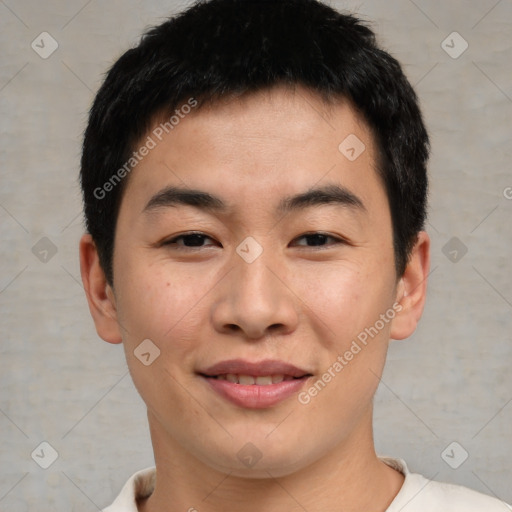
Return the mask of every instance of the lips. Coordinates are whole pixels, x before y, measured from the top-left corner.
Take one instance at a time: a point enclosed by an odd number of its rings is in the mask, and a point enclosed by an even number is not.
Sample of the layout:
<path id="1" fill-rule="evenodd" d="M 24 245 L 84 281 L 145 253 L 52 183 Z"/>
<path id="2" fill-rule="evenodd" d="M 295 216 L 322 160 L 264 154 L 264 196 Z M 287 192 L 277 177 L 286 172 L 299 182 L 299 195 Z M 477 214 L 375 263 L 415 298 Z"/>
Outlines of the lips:
<path id="1" fill-rule="evenodd" d="M 226 380 L 232 383 L 246 385 L 270 385 L 279 383 L 285 380 L 291 380 L 297 378 L 287 375 L 279 374 L 260 376 L 237 374 L 228 373 L 219 375 L 211 378 L 216 378 L 220 380 Z"/>
<path id="2" fill-rule="evenodd" d="M 224 398 L 240 407 L 261 409 L 273 406 L 299 391 L 304 385 L 307 379 L 313 375 L 307 371 L 284 361 L 266 360 L 258 362 L 253 362 L 237 359 L 220 362 L 196 373 L 206 382 L 210 388 Z"/>
<path id="3" fill-rule="evenodd" d="M 258 362 L 252 362 L 240 359 L 233 359 L 220 362 L 212 366 L 198 372 L 207 377 L 217 377 L 221 375 L 243 375 L 256 377 L 277 375 L 281 375 L 285 377 L 296 378 L 301 378 L 307 375 L 311 375 L 307 370 L 299 368 L 289 363 L 276 360 L 265 360 Z"/>

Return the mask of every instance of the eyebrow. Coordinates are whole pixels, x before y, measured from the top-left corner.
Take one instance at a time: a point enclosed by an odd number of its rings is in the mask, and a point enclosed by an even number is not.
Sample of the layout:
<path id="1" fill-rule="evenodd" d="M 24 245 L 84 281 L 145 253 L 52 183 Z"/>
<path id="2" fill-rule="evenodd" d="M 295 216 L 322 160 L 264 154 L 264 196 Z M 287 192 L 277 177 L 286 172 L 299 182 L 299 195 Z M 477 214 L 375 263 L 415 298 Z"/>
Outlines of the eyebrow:
<path id="1" fill-rule="evenodd" d="M 294 211 L 302 210 L 310 207 L 334 204 L 350 208 L 356 210 L 367 211 L 361 199 L 345 187 L 334 184 L 330 184 L 312 189 L 305 192 L 283 198 L 277 206 L 276 211 L 281 214 L 285 214 Z M 195 189 L 173 186 L 169 186 L 152 196 L 144 208 L 143 212 L 150 212 L 165 208 L 181 205 L 188 205 L 212 213 L 227 213 L 232 208 L 219 197 L 207 192 Z"/>

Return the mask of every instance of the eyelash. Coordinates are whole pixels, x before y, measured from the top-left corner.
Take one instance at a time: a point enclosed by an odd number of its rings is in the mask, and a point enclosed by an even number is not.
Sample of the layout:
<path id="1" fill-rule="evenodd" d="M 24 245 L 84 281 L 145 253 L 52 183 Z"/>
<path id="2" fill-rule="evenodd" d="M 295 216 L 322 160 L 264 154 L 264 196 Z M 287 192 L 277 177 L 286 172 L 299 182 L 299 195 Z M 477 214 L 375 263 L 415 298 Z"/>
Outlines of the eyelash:
<path id="1" fill-rule="evenodd" d="M 180 246 L 176 245 L 176 241 L 184 238 L 190 236 L 196 236 L 204 238 L 202 239 L 208 238 L 213 240 L 213 238 L 203 233 L 199 232 L 188 232 L 190 233 L 185 233 L 171 239 L 165 241 L 160 245 L 168 247 L 174 245 L 173 250 L 193 251 L 197 249 L 201 249 L 208 246 L 195 246 L 197 247 Z M 302 238 L 316 236 L 321 236 L 335 241 L 335 245 L 340 244 L 347 244 L 347 241 L 329 234 L 321 232 L 308 232 L 298 237 L 293 240 L 298 240 Z M 325 247 L 330 247 L 330 245 L 307 246 L 300 246 L 302 247 L 313 248 L 317 250 L 321 249 Z"/>

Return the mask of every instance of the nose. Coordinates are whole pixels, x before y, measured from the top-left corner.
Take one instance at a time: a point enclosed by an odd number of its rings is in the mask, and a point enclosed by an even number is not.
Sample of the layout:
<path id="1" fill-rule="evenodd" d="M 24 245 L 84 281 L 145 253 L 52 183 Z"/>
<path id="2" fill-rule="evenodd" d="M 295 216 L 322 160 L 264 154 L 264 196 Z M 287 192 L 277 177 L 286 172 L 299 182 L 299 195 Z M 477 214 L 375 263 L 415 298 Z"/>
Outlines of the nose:
<path id="1" fill-rule="evenodd" d="M 243 260 L 234 261 L 235 266 L 221 282 L 217 290 L 217 298 L 214 302 L 212 315 L 215 329 L 222 333 L 237 333 L 248 339 L 257 340 L 269 335 L 286 334 L 294 331 L 297 327 L 299 315 L 295 296 L 289 286 L 288 272 L 264 253 L 250 264 Z"/>

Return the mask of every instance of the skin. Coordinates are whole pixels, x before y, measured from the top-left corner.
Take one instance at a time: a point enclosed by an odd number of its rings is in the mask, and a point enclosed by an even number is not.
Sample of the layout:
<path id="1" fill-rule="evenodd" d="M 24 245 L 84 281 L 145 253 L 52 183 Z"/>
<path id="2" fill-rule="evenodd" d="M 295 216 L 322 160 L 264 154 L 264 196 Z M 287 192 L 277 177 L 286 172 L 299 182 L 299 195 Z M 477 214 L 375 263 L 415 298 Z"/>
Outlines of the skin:
<path id="1" fill-rule="evenodd" d="M 106 282 L 92 238 L 85 234 L 80 243 L 81 273 L 98 336 L 111 343 L 123 343 L 131 376 L 147 407 L 157 470 L 156 489 L 150 497 L 137 503 L 141 512 L 197 510 L 203 512 L 240 509 L 251 511 L 355 511 L 385 511 L 402 486 L 405 477 L 376 458 L 372 432 L 372 400 L 382 373 L 390 338 L 402 340 L 413 333 L 423 310 L 429 261 L 429 240 L 426 232 L 420 232 L 404 275 L 397 277 L 395 272 L 390 211 L 383 185 L 375 170 L 375 150 L 371 132 L 346 100 L 328 108 L 317 96 L 301 88 L 278 87 L 190 112 L 132 171 L 122 200 L 115 236 L 113 288 Z M 314 374 L 304 389 L 319 379 L 365 328 L 372 326 L 396 301 L 402 309 L 306 406 L 295 395 L 267 409 L 247 409 L 235 405 L 216 394 L 197 376 L 196 371 L 226 359 L 241 358 L 253 361 L 279 358 Z M 342 185 L 362 201 L 364 209 L 331 203 L 278 215 L 274 208 L 283 197 L 328 184 Z M 143 212 L 150 198 L 170 184 L 202 190 L 220 197 L 231 207 L 226 213 L 212 213 L 187 205 L 166 206 Z M 337 148 L 349 134 L 355 134 L 367 148 L 355 161 L 349 161 Z M 146 367 L 134 356 L 134 349 L 148 337 L 160 350 L 160 356 Z M 252 263 L 245 262 L 235 250 L 247 236 L 252 236 L 264 250 Z M 245 467 L 236 453 L 250 441 L 263 456 L 253 467 Z M 191 231 L 204 233 L 203 246 L 184 248 L 184 238 L 170 245 L 160 243 Z M 318 232 L 331 235 L 317 247 L 303 234 Z"/>

